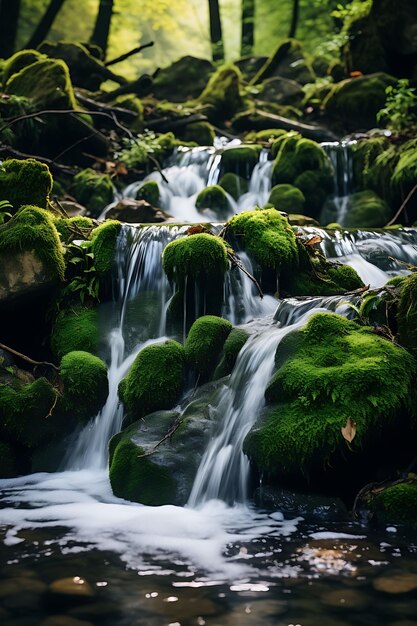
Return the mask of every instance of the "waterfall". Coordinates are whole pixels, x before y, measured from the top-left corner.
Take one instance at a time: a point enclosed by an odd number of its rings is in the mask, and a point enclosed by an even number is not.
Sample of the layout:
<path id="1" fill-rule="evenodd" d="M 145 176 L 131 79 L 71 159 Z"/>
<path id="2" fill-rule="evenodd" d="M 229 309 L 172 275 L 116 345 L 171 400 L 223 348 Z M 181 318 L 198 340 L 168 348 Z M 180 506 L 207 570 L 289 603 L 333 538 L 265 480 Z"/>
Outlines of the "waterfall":
<path id="1" fill-rule="evenodd" d="M 110 438 L 122 428 L 123 410 L 118 398 L 118 386 L 121 380 L 127 373 L 139 351 L 147 345 L 162 340 L 165 333 L 166 303 L 170 295 L 170 287 L 162 269 L 161 258 L 164 247 L 171 241 L 182 234 L 182 229 L 177 227 L 150 226 L 137 229 L 124 225 L 117 241 L 115 286 L 117 317 L 116 326 L 107 334 L 107 341 L 110 354 L 110 360 L 108 372 L 109 386 L 109 393 L 106 403 L 95 419 L 82 430 L 75 445 L 66 456 L 63 465 L 65 469 L 98 469 L 107 467 L 107 449 Z M 147 292 L 151 289 L 158 294 L 158 323 L 154 325 L 154 336 L 144 341 L 135 342 L 132 348 L 126 349 L 126 334 L 125 321 L 128 305 L 138 294 Z M 151 321 L 145 320 L 146 325 L 151 327 Z"/>
<path id="2" fill-rule="evenodd" d="M 320 144 L 328 156 L 332 164 L 334 180 L 334 194 L 330 202 L 335 213 L 334 219 L 326 221 L 333 221 L 343 226 L 345 222 L 345 219 L 348 207 L 349 197 L 353 190 L 353 164 L 350 146 L 356 141 L 347 140 L 343 140 L 339 142 L 327 142 Z"/>

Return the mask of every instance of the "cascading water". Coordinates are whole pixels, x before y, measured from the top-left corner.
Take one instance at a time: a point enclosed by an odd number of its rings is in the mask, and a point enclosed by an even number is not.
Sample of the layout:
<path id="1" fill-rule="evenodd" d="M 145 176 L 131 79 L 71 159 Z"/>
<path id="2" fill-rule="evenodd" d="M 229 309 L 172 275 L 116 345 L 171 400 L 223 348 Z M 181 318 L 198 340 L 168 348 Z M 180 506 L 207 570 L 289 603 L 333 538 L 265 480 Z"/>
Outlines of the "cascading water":
<path id="1" fill-rule="evenodd" d="M 327 142 L 320 144 L 328 156 L 332 164 L 334 179 L 334 194 L 332 198 L 328 203 L 332 208 L 334 215 L 331 219 L 327 219 L 324 223 L 332 221 L 344 226 L 346 215 L 348 209 L 349 197 L 353 190 L 353 164 L 351 152 L 351 146 L 356 141 L 347 140 L 343 140 L 339 142 Z M 329 211 L 329 207 L 324 210 Z"/>

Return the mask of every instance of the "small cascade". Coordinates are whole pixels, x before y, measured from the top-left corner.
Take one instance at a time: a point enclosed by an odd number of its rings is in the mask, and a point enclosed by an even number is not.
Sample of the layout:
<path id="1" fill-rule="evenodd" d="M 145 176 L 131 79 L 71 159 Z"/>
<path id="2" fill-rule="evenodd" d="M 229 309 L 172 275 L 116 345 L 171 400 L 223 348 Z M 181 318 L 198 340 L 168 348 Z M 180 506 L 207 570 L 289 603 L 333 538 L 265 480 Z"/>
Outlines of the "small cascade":
<path id="1" fill-rule="evenodd" d="M 242 450 L 243 441 L 256 420 L 263 406 L 265 390 L 274 370 L 275 354 L 278 344 L 290 332 L 304 326 L 311 314 L 328 309 L 316 307 L 305 312 L 294 309 L 293 321 L 291 325 L 283 327 L 279 325 L 269 325 L 250 337 L 240 352 L 228 384 L 221 392 L 216 406 L 211 409 L 223 418 L 219 425 L 219 431 L 214 435 L 205 452 L 196 475 L 188 503 L 192 507 L 197 507 L 212 499 L 220 499 L 229 503 L 244 502 L 247 495 L 247 486 L 249 475 L 249 462 Z"/>
<path id="2" fill-rule="evenodd" d="M 348 208 L 349 197 L 353 190 L 353 163 L 350 146 L 356 141 L 347 140 L 343 140 L 339 142 L 328 142 L 320 144 L 327 154 L 332 164 L 334 179 L 334 194 L 325 211 L 331 210 L 334 215 L 333 218 L 325 220 L 325 223 L 332 221 L 344 226 L 346 215 Z"/>
<path id="3" fill-rule="evenodd" d="M 163 341 L 165 332 L 166 304 L 171 294 L 169 284 L 162 269 L 161 257 L 164 247 L 171 241 L 182 234 L 182 229 L 177 227 L 151 226 L 138 229 L 124 225 L 117 241 L 115 289 L 116 324 L 106 337 L 110 353 L 110 362 L 108 371 L 109 385 L 109 395 L 103 408 L 92 423 L 88 424 L 79 435 L 75 446 L 64 460 L 64 469 L 104 469 L 107 464 L 107 453 L 108 443 L 113 434 L 121 430 L 123 411 L 118 399 L 118 385 L 129 369 L 140 349 L 156 341 Z M 129 314 L 129 305 L 139 293 L 145 294 L 150 292 L 158 295 L 158 302 L 152 302 L 155 308 L 152 320 L 145 318 L 142 323 L 148 332 L 147 341 L 134 341 L 132 347 L 126 348 L 126 335 L 141 336 L 141 329 L 133 326 L 129 319 L 129 334 L 126 328 L 126 318 Z"/>
<path id="4" fill-rule="evenodd" d="M 259 160 L 252 173 L 249 183 L 249 188 L 248 192 L 240 197 L 238 203 L 238 212 L 241 212 L 245 210 L 251 210 L 255 206 L 264 206 L 268 202 L 271 189 L 271 181 L 273 165 L 273 161 L 268 159 L 269 151 L 263 149 L 260 154 Z"/>

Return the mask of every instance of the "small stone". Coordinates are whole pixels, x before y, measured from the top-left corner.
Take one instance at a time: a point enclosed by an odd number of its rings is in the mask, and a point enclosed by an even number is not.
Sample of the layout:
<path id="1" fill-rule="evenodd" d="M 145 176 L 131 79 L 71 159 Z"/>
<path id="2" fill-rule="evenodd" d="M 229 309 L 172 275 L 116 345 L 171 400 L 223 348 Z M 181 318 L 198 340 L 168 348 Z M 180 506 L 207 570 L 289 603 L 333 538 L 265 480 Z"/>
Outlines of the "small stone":
<path id="1" fill-rule="evenodd" d="M 51 593 L 67 596 L 82 597 L 94 597 L 95 593 L 92 587 L 83 578 L 77 577 L 72 578 L 65 578 L 56 580 L 50 585 L 49 589 Z"/>
<path id="2" fill-rule="evenodd" d="M 398 594 L 407 593 L 416 589 L 417 589 L 417 574 L 407 573 L 388 576 L 382 576 L 374 580 L 373 585 L 376 590 L 392 594 Z"/>

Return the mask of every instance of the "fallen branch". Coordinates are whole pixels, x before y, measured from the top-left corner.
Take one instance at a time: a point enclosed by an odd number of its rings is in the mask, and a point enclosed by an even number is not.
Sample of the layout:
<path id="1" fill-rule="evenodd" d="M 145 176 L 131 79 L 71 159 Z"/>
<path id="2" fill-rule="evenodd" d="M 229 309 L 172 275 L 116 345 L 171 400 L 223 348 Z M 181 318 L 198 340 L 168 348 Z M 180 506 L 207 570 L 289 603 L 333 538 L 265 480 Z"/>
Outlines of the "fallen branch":
<path id="1" fill-rule="evenodd" d="M 119 63 L 125 60 L 147 48 L 154 46 L 154 42 L 152 40 L 151 42 L 141 45 L 120 56 L 105 62 L 105 66 L 108 67 L 115 64 Z"/>
<path id="2" fill-rule="evenodd" d="M 60 395 L 55 389 L 55 398 L 53 403 L 50 409 L 48 414 L 45 417 L 46 420 L 48 417 L 52 417 L 53 410 L 55 409 L 58 399 L 60 396 Z"/>
<path id="3" fill-rule="evenodd" d="M 54 160 L 41 156 L 24 153 L 20 151 L 5 145 L 0 145 L 0 152 L 6 152 L 13 156 L 25 159 L 29 158 L 33 158 L 48 165 L 49 167 L 54 168 L 59 171 L 65 174 L 72 175 L 72 176 L 76 174 L 76 170 L 68 166 L 58 163 Z"/>
<path id="4" fill-rule="evenodd" d="M 201 114 L 194 114 L 182 117 L 175 119 L 171 118 L 168 116 L 154 120 L 148 121 L 146 124 L 149 129 L 152 130 L 163 132 L 166 130 L 175 130 L 193 123 L 204 122 L 208 119 L 205 115 Z"/>
<path id="5" fill-rule="evenodd" d="M 155 453 L 157 449 L 163 442 L 172 437 L 172 436 L 181 425 L 183 421 L 184 420 L 180 418 L 175 421 L 173 425 L 170 429 L 160 441 L 156 443 L 150 451 L 143 454 L 139 454 L 137 458 L 141 458 L 145 457 L 150 456 Z"/>
<path id="6" fill-rule="evenodd" d="M 244 273 L 255 285 L 261 299 L 264 297 L 262 290 L 258 282 L 254 276 L 248 272 L 248 271 L 244 266 L 238 256 L 232 251 L 228 250 L 227 252 L 229 260 L 230 260 L 232 265 L 232 270 L 235 266 Z"/>
<path id="7" fill-rule="evenodd" d="M 34 366 L 46 366 L 50 367 L 59 373 L 59 368 L 52 363 L 43 361 L 36 361 L 25 355 L 1 343 L 0 344 L 0 349 L 4 350 L 18 357 L 28 363 Z"/>
<path id="8" fill-rule="evenodd" d="M 102 102 L 94 100 L 85 96 L 78 92 L 75 92 L 75 97 L 81 104 L 86 106 L 90 111 L 95 111 L 113 113 L 117 115 L 118 114 L 134 118 L 138 115 L 135 112 L 125 108 L 116 106 L 111 106 Z"/>
<path id="9" fill-rule="evenodd" d="M 386 224 L 385 228 L 394 224 L 400 215 L 407 205 L 411 198 L 413 196 L 417 189 L 417 184 L 416 184 L 409 193 L 392 219 Z"/>

